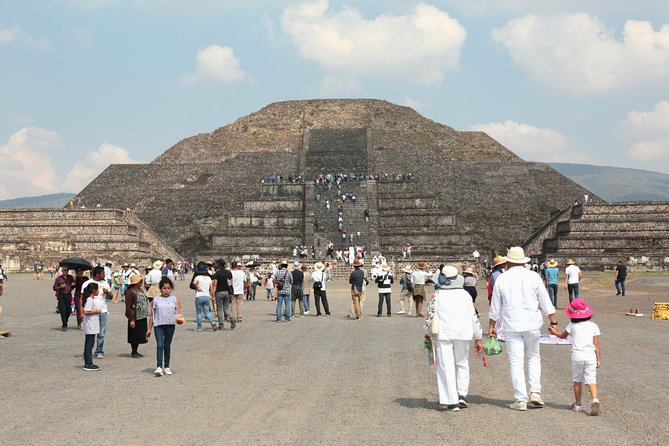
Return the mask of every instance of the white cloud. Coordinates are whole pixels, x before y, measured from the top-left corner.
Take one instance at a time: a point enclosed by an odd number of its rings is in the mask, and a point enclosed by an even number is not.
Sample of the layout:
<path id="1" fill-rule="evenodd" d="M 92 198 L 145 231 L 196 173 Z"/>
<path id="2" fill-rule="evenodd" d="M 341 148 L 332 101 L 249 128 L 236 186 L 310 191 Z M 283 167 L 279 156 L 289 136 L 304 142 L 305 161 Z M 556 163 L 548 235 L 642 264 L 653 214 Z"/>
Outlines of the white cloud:
<path id="1" fill-rule="evenodd" d="M 446 71 L 458 68 L 461 48 L 466 38 L 466 31 L 456 20 L 440 9 L 421 3 L 405 15 L 382 14 L 371 20 L 365 19 L 357 9 L 346 7 L 337 12 L 331 11 L 327 0 L 318 0 L 291 6 L 284 10 L 281 23 L 283 32 L 291 38 L 302 56 L 317 63 L 330 75 L 337 77 L 403 80 L 423 84 L 434 84 L 441 81 Z"/>
<path id="2" fill-rule="evenodd" d="M 529 161 L 550 162 L 589 163 L 593 161 L 591 157 L 577 150 L 570 149 L 571 142 L 562 134 L 552 129 L 535 127 L 530 125 L 508 120 L 506 121 L 472 125 L 469 130 L 485 132 L 522 158 Z"/>
<path id="3" fill-rule="evenodd" d="M 50 41 L 46 39 L 34 37 L 23 30 L 23 29 L 19 24 L 11 28 L 0 29 L 0 45 L 7 45 L 15 43 L 23 43 L 38 49 L 44 50 L 48 50 L 52 49 L 52 45 Z"/>
<path id="4" fill-rule="evenodd" d="M 56 172 L 52 162 L 52 153 L 61 147 L 61 137 L 55 132 L 33 127 L 23 128 L 11 135 L 7 143 L 0 146 L 0 186 L 0 198 L 8 198 L 22 196 L 39 195 L 56 192 L 59 186 Z"/>
<path id="5" fill-rule="evenodd" d="M 90 152 L 82 157 L 71 169 L 61 187 L 62 191 L 79 191 L 111 164 L 123 164 L 136 163 L 137 161 L 133 160 L 126 149 L 109 143 L 103 143 L 96 151 Z"/>
<path id="6" fill-rule="evenodd" d="M 635 139 L 628 150 L 628 154 L 634 159 L 641 161 L 651 161 L 660 160 L 669 158 L 669 101 L 664 101 L 658 102 L 652 110 L 640 112 L 636 111 L 630 112 L 622 122 L 620 127 L 624 134 L 629 137 Z"/>
<path id="7" fill-rule="evenodd" d="M 210 82 L 234 82 L 239 81 L 245 78 L 246 74 L 240 67 L 240 61 L 235 57 L 233 49 L 227 46 L 212 45 L 198 51 L 196 58 L 197 64 L 195 72 L 187 74 L 180 79 L 182 83 L 188 85 Z"/>
<path id="8" fill-rule="evenodd" d="M 545 85 L 565 91 L 592 94 L 624 90 L 639 90 L 656 88 L 667 89 L 669 74 L 669 24 L 664 25 L 656 32 L 650 22 L 631 20 L 626 21 L 622 33 L 622 39 L 617 39 L 613 32 L 599 19 L 588 14 L 581 13 L 565 16 L 541 16 L 530 14 L 512 20 L 502 27 L 492 30 L 492 38 L 502 44 L 513 61 L 525 71 Z"/>

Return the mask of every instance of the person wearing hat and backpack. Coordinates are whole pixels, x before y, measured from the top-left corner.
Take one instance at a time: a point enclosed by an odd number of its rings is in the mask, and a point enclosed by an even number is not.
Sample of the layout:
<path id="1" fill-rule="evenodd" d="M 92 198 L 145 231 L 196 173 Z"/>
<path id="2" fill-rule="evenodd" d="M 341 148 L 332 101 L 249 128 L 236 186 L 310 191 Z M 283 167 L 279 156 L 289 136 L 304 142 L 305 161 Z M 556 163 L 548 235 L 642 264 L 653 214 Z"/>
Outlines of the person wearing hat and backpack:
<path id="1" fill-rule="evenodd" d="M 408 265 L 402 269 L 403 274 L 400 280 L 400 298 L 399 305 L 400 309 L 396 314 L 405 314 L 405 299 L 407 304 L 408 314 L 410 317 L 412 314 L 412 310 L 411 312 L 412 305 L 411 301 L 413 293 L 413 285 L 411 281 L 411 275 L 413 272 L 412 268 Z"/>
<path id="2" fill-rule="evenodd" d="M 434 346 L 435 360 L 440 405 L 450 411 L 456 411 L 469 406 L 467 399 L 469 384 L 469 366 L 468 362 L 470 343 L 473 339 L 476 353 L 480 355 L 483 348 L 482 341 L 482 328 L 479 322 L 471 297 L 468 292 L 463 289 L 464 278 L 458 274 L 457 267 L 450 265 L 446 265 L 439 271 L 435 286 L 435 292 L 427 310 L 427 315 L 424 327 L 426 337 L 430 337 Z"/>
<path id="3" fill-rule="evenodd" d="M 274 284 L 277 290 L 276 321 L 280 323 L 282 311 L 283 312 L 285 321 L 290 321 L 291 307 L 290 295 L 292 284 L 292 275 L 288 270 L 288 261 L 284 259 L 280 262 L 279 269 L 274 275 L 273 278 Z"/>
<path id="4" fill-rule="evenodd" d="M 312 288 L 314 291 L 314 297 L 317 314 L 315 316 L 321 316 L 321 302 L 322 302 L 324 311 L 326 316 L 330 316 L 329 304 L 327 299 L 326 288 L 327 276 L 325 272 L 325 265 L 321 262 L 317 262 L 314 266 L 314 271 L 311 275 Z"/>
<path id="5" fill-rule="evenodd" d="M 540 334 L 543 323 L 542 310 L 554 327 L 558 324 L 555 311 L 542 280 L 539 275 L 524 267 L 530 261 L 521 247 L 511 247 L 505 258 L 508 268 L 506 272 L 498 277 L 494 287 L 489 312 L 489 336 L 497 337 L 496 321 L 502 316 L 504 320 L 504 332 L 515 401 L 508 406 L 513 410 L 526 411 L 528 399 L 535 407 L 544 407 L 544 402 L 541 396 Z M 527 362 L 530 389 L 529 400 L 525 378 L 525 362 Z"/>
<path id="6" fill-rule="evenodd" d="M 391 318 L 391 289 L 394 279 L 389 266 L 385 261 L 380 265 L 381 273 L 376 276 L 375 281 L 377 284 L 379 291 L 379 299 L 377 313 L 377 317 L 382 316 L 383 304 L 385 298 L 387 312 L 387 316 Z"/>

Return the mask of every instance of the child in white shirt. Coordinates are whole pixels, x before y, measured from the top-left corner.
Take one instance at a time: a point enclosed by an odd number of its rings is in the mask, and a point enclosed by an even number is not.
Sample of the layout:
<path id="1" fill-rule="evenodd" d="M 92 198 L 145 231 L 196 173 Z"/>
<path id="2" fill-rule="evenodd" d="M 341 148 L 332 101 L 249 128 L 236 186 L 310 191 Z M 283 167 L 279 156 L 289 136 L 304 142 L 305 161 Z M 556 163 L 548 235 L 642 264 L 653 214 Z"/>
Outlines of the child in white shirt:
<path id="1" fill-rule="evenodd" d="M 587 385 L 592 396 L 592 403 L 590 415 L 597 416 L 601 414 L 596 381 L 596 369 L 600 367 L 600 346 L 598 338 L 601 333 L 597 325 L 590 320 L 594 312 L 584 299 L 580 298 L 573 300 L 564 311 L 571 320 L 564 332 L 560 333 L 553 326 L 549 326 L 549 331 L 556 336 L 563 339 L 570 335 L 572 339 L 572 365 L 573 385 L 575 400 L 571 407 L 572 411 L 582 412 L 581 396 L 582 392 L 582 382 Z"/>
<path id="2" fill-rule="evenodd" d="M 102 311 L 102 304 L 100 300 L 95 298 L 98 292 L 98 284 L 94 282 L 90 282 L 82 291 L 82 301 L 84 317 L 83 322 L 83 328 L 85 335 L 84 356 L 85 364 L 83 369 L 87 371 L 100 371 L 99 367 L 93 363 L 93 347 L 95 343 L 96 335 L 100 333 L 100 327 L 99 316 Z"/>

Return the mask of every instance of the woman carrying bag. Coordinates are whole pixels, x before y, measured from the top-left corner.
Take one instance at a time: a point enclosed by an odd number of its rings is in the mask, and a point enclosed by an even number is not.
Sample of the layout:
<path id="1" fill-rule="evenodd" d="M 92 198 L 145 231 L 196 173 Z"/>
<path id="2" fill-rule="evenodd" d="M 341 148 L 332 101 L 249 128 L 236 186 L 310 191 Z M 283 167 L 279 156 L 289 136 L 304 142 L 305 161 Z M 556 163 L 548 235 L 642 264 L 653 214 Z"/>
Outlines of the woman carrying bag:
<path id="1" fill-rule="evenodd" d="M 434 349 L 439 397 L 439 404 L 447 410 L 454 411 L 468 407 L 467 399 L 469 384 L 469 343 L 474 340 L 475 353 L 479 354 L 482 350 L 482 328 L 478 320 L 470 295 L 463 289 L 464 279 L 458 272 L 456 266 L 447 265 L 436 275 L 435 286 L 435 292 L 428 308 L 425 326 L 425 332 L 426 338 L 431 338 Z"/>

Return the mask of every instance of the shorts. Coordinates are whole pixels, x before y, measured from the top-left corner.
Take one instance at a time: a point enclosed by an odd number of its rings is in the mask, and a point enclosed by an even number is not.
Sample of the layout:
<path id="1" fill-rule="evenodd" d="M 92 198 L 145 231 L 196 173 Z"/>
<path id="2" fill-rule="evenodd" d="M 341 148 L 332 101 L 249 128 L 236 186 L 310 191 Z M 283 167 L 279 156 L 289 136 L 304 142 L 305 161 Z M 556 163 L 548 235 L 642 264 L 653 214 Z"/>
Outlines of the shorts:
<path id="1" fill-rule="evenodd" d="M 588 384 L 596 384 L 596 360 L 580 361 L 572 360 L 572 374 L 573 382 Z"/>

